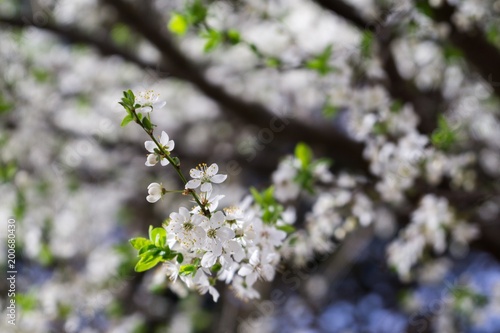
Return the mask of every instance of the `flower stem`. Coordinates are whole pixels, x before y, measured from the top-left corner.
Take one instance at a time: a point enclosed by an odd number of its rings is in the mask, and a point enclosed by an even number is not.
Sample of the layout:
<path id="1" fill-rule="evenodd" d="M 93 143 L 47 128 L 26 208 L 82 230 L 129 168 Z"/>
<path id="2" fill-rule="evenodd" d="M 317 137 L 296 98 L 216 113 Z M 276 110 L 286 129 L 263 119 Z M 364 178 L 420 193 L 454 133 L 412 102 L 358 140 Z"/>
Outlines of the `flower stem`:
<path id="1" fill-rule="evenodd" d="M 135 109 L 132 109 L 132 113 L 134 117 L 135 122 L 139 124 L 152 140 L 154 142 L 161 153 L 170 163 L 177 173 L 182 181 L 184 186 L 187 182 L 187 180 L 183 174 L 177 161 L 176 161 L 171 157 L 169 152 L 165 150 L 165 149 L 158 141 L 154 136 L 153 129 L 149 130 L 146 128 L 144 126 L 137 115 Z M 201 208 L 201 212 L 206 216 L 210 218 L 211 216 L 210 210 L 205 207 L 202 203 L 198 195 L 194 190 L 190 189 L 189 191 L 193 197 L 195 201 L 199 206 Z"/>

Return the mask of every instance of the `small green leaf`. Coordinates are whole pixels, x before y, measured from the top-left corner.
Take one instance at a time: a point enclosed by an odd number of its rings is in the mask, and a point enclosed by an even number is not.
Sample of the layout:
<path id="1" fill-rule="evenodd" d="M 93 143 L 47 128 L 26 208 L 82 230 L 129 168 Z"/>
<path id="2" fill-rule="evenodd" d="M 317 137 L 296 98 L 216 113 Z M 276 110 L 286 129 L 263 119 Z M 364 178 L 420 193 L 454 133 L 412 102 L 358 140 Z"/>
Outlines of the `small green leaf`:
<path id="1" fill-rule="evenodd" d="M 177 257 L 176 259 L 179 264 L 181 264 L 183 262 L 184 258 L 182 254 L 180 252 L 179 254 L 178 252 Z"/>
<path id="2" fill-rule="evenodd" d="M 127 114 L 123 119 L 120 126 L 123 127 L 125 126 L 132 121 L 133 121 L 133 116 L 129 114 Z"/>
<path id="3" fill-rule="evenodd" d="M 215 273 L 219 272 L 222 268 L 222 265 L 219 263 L 217 263 L 213 265 L 210 270 L 214 273 Z"/>
<path id="4" fill-rule="evenodd" d="M 249 46 L 251 50 L 255 55 L 259 57 L 263 55 L 262 54 L 254 43 L 250 43 Z"/>
<path id="5" fill-rule="evenodd" d="M 284 231 L 288 234 L 289 234 L 296 231 L 296 230 L 293 226 L 286 224 L 287 225 L 277 226 L 277 229 Z"/>
<path id="6" fill-rule="evenodd" d="M 266 65 L 269 67 L 274 68 L 278 68 L 281 64 L 281 60 L 275 57 L 270 57 L 266 59 Z"/>
<path id="7" fill-rule="evenodd" d="M 129 240 L 130 244 L 137 250 L 139 250 L 145 246 L 151 244 L 151 243 L 148 239 L 141 237 L 136 237 L 138 238 L 133 238 Z"/>
<path id="8" fill-rule="evenodd" d="M 252 187 L 251 186 L 250 191 L 254 199 L 258 204 L 262 206 L 264 203 L 263 199 L 261 195 L 256 188 Z"/>
<path id="9" fill-rule="evenodd" d="M 185 35 L 189 27 L 189 24 L 186 18 L 182 15 L 178 13 L 174 13 L 171 18 L 168 24 L 168 29 L 173 33 L 179 36 L 181 36 Z"/>
<path id="10" fill-rule="evenodd" d="M 163 247 L 165 246 L 166 234 L 166 230 L 163 228 L 151 228 L 150 226 L 149 238 L 150 236 L 150 241 L 158 247 Z"/>
<path id="11" fill-rule="evenodd" d="M 184 265 L 180 267 L 179 274 L 183 276 L 188 276 L 186 275 L 194 274 L 196 271 L 196 266 L 191 264 L 187 264 L 189 265 Z"/>
<path id="12" fill-rule="evenodd" d="M 145 254 L 147 252 L 151 251 L 156 250 L 156 246 L 154 244 L 150 243 L 144 246 L 139 250 L 138 255 L 141 256 Z"/>
<path id="13" fill-rule="evenodd" d="M 142 123 L 144 127 L 146 130 L 151 131 L 153 127 L 151 122 L 148 117 L 144 117 L 144 120 L 143 118 Z"/>
<path id="14" fill-rule="evenodd" d="M 177 157 L 172 157 L 173 162 L 175 163 L 172 163 L 176 166 L 180 166 L 180 159 Z"/>
<path id="15" fill-rule="evenodd" d="M 302 142 L 298 143 L 295 149 L 295 156 L 301 163 L 302 169 L 306 169 L 312 161 L 313 155 L 311 148 L 306 144 Z"/>
<path id="16" fill-rule="evenodd" d="M 135 96 L 133 92 L 130 89 L 126 91 L 126 95 L 131 103 L 132 106 L 135 102 Z"/>
<path id="17" fill-rule="evenodd" d="M 452 146 L 456 140 L 456 134 L 454 130 L 450 127 L 445 117 L 441 115 L 438 119 L 438 128 L 433 132 L 431 137 L 431 141 L 433 145 L 440 149 L 444 150 L 448 150 Z"/>
<path id="18" fill-rule="evenodd" d="M 433 18 L 434 16 L 434 11 L 430 4 L 426 1 L 424 1 L 420 0 L 422 1 L 417 1 L 415 5 L 416 9 L 421 13 L 429 17 L 429 18 Z"/>
<path id="19" fill-rule="evenodd" d="M 231 29 L 226 32 L 227 41 L 228 40 L 230 44 L 235 45 L 239 43 L 241 39 L 240 33 L 237 30 Z"/>
<path id="20" fill-rule="evenodd" d="M 192 4 L 188 6 L 186 10 L 189 23 L 196 25 L 201 23 L 206 19 L 207 13 L 207 9 L 200 0 L 195 0 Z"/>
<path id="21" fill-rule="evenodd" d="M 362 35 L 361 44 L 361 53 L 362 57 L 367 58 L 372 54 L 373 44 L 374 37 L 372 32 L 368 30 L 364 30 Z"/>
<path id="22" fill-rule="evenodd" d="M 323 52 L 316 56 L 312 59 L 306 62 L 306 68 L 308 68 L 312 70 L 314 70 L 323 76 L 333 71 L 335 68 L 330 66 L 329 63 L 332 53 L 332 45 L 328 45 L 323 51 Z"/>
<path id="23" fill-rule="evenodd" d="M 204 47 L 204 52 L 208 53 L 208 52 L 212 51 L 219 45 L 222 40 L 222 35 L 219 31 L 212 29 L 210 29 L 207 33 L 203 34 L 202 38 L 203 37 L 207 40 Z"/>
<path id="24" fill-rule="evenodd" d="M 152 254 L 146 256 L 144 256 L 140 259 L 134 268 L 136 272 L 142 272 L 150 269 L 156 266 L 162 259 L 160 256 L 156 256 Z"/>

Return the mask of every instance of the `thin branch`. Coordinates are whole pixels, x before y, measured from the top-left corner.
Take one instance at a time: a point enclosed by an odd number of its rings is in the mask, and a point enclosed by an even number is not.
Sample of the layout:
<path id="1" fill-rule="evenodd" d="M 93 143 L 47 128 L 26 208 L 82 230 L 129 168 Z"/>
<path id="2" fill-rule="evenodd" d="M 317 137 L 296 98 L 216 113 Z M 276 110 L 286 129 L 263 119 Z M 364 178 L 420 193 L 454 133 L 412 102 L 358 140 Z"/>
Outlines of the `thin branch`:
<path id="1" fill-rule="evenodd" d="M 329 10 L 333 12 L 339 16 L 343 18 L 356 27 L 361 30 L 367 30 L 375 32 L 376 28 L 376 25 L 371 23 L 360 15 L 358 10 L 354 7 L 342 1 L 338 0 L 313 0 L 318 4 L 325 9 Z"/>
<path id="2" fill-rule="evenodd" d="M 226 113 L 237 116 L 247 122 L 263 128 L 273 130 L 273 126 L 281 127 L 286 125 L 283 131 L 275 131 L 274 135 L 293 141 L 303 141 L 328 148 L 338 167 L 347 167 L 368 173 L 367 163 L 362 157 L 363 145 L 353 141 L 338 133 L 330 127 L 323 127 L 319 128 L 291 119 L 282 119 L 260 104 L 246 101 L 229 93 L 221 87 L 208 81 L 203 74 L 203 70 L 188 58 L 151 22 L 145 19 L 130 5 L 121 1 L 108 1 L 121 15 L 124 21 L 132 26 L 162 52 L 167 64 L 154 65 L 143 60 L 134 54 L 117 46 L 107 38 L 88 34 L 73 26 L 50 23 L 39 25 L 21 18 L 12 18 L 0 16 L 0 24 L 21 28 L 34 27 L 55 33 L 70 43 L 77 44 L 81 43 L 94 47 L 102 54 L 106 56 L 117 55 L 145 69 L 152 70 L 160 77 L 172 76 L 190 82 L 206 95 L 218 103 Z"/>
<path id="3" fill-rule="evenodd" d="M 163 56 L 171 75 L 191 83 L 207 96 L 215 101 L 221 106 L 222 110 L 230 115 L 235 115 L 242 119 L 263 129 L 271 129 L 278 117 L 270 110 L 261 104 L 244 100 L 240 97 L 231 94 L 222 87 L 211 82 L 206 78 L 202 69 L 184 54 L 179 49 L 153 20 L 145 20 L 138 9 L 121 0 L 103 0 L 108 4 L 116 9 L 123 21 L 132 27 L 158 49 Z M 293 119 L 282 120 L 287 125 L 283 131 L 274 135 L 284 137 L 291 141 L 305 141 L 313 145 L 326 146 L 332 154 L 338 165 L 342 165 L 368 173 L 367 163 L 362 157 L 363 145 L 353 141 L 338 133 L 330 126 L 317 126 Z"/>

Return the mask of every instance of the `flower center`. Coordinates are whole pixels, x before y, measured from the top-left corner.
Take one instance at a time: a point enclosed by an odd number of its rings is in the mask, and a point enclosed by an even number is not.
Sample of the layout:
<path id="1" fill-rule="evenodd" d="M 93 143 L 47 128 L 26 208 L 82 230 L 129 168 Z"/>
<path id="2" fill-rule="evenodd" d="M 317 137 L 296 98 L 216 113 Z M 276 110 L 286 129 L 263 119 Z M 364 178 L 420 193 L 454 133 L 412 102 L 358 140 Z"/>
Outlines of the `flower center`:
<path id="1" fill-rule="evenodd" d="M 216 236 L 216 230 L 214 229 L 209 229 L 207 232 L 207 236 L 211 238 L 215 238 Z"/>
<path id="2" fill-rule="evenodd" d="M 191 231 L 194 227 L 194 226 L 191 222 L 187 222 L 183 224 L 183 229 L 187 231 Z"/>

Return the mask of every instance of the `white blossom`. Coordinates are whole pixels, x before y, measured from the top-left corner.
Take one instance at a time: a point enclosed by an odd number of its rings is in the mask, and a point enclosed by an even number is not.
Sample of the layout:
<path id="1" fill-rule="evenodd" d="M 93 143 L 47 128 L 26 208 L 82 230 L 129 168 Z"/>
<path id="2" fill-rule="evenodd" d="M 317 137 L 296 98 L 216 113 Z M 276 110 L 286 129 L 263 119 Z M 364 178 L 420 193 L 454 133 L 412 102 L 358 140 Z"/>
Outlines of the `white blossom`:
<path id="1" fill-rule="evenodd" d="M 161 199 L 161 198 L 163 194 L 163 188 L 161 184 L 157 183 L 151 183 L 148 187 L 148 194 L 149 194 L 146 198 L 147 201 L 151 203 L 154 203 Z"/>
<path id="2" fill-rule="evenodd" d="M 214 163 L 208 167 L 205 163 L 200 165 L 195 169 L 190 169 L 190 175 L 193 179 L 186 183 L 185 188 L 188 189 L 195 189 L 201 186 L 201 192 L 208 192 L 212 191 L 212 183 L 220 184 L 226 180 L 227 175 L 222 174 L 218 174 L 218 164 Z"/>
<path id="3" fill-rule="evenodd" d="M 154 151 L 158 148 L 154 141 L 146 141 L 145 146 L 146 150 L 151 153 L 147 155 L 147 159 L 145 165 L 148 166 L 154 166 L 160 161 L 162 166 L 165 166 L 169 164 L 168 159 Z M 164 131 L 162 131 L 161 136 L 159 142 L 163 149 L 167 152 L 171 152 L 175 146 L 175 142 L 172 140 L 170 140 L 168 134 Z"/>
<path id="4" fill-rule="evenodd" d="M 153 109 L 159 109 L 165 106 L 166 102 L 162 100 L 159 100 L 159 94 L 155 93 L 151 90 L 146 91 L 138 93 L 136 96 L 135 100 L 137 104 L 141 105 L 141 107 L 136 109 L 136 111 L 141 112 L 145 112 L 147 113 L 153 111 Z"/>

